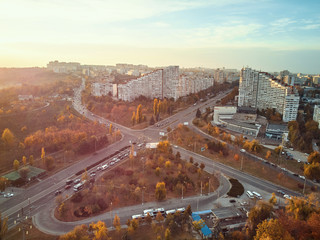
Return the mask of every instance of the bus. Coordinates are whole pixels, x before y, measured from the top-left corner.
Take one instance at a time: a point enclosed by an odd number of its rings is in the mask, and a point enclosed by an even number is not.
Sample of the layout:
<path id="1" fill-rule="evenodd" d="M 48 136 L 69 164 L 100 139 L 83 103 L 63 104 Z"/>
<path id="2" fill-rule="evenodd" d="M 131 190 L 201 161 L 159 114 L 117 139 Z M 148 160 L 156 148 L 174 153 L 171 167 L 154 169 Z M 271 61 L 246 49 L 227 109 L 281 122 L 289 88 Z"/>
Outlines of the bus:
<path id="1" fill-rule="evenodd" d="M 257 199 L 261 200 L 262 198 L 262 196 L 257 192 L 253 191 L 252 193 Z"/>
<path id="2" fill-rule="evenodd" d="M 74 186 L 74 191 L 77 192 L 83 188 L 83 183 L 79 182 L 81 183 L 79 183 L 75 185 Z"/>
<path id="3" fill-rule="evenodd" d="M 246 193 L 249 198 L 252 199 L 254 198 L 254 196 L 252 192 L 251 191 L 247 191 Z"/>

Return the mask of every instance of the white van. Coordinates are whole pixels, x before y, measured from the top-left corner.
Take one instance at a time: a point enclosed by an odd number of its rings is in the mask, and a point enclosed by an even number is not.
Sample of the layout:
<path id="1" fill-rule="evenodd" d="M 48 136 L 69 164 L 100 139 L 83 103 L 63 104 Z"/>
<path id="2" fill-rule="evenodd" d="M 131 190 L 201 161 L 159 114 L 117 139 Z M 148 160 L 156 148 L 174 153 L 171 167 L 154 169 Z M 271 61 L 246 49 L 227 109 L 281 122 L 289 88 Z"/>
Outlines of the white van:
<path id="1" fill-rule="evenodd" d="M 254 191 L 252 193 L 257 199 L 261 200 L 262 198 L 262 196 L 258 193 Z"/>

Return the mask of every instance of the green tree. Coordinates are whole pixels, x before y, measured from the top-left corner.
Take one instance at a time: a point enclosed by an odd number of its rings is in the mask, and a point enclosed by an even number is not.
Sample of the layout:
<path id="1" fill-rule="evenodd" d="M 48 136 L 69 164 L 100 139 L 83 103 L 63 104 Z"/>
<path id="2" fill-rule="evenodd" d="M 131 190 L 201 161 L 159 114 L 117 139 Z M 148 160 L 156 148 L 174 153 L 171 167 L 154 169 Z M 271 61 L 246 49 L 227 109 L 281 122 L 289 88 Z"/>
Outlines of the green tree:
<path id="1" fill-rule="evenodd" d="M 294 240 L 294 239 L 282 226 L 277 219 L 273 219 L 267 220 L 267 219 L 262 222 L 263 223 L 258 224 L 255 237 L 254 236 L 254 240 L 268 239 L 277 240 Z"/>
<path id="2" fill-rule="evenodd" d="M 166 190 L 165 183 L 163 182 L 158 182 L 156 186 L 155 195 L 155 196 L 158 201 L 164 200 L 166 197 Z"/>
<path id="3" fill-rule="evenodd" d="M 13 165 L 14 170 L 18 171 L 17 170 L 19 169 L 20 163 L 18 160 L 14 160 Z"/>

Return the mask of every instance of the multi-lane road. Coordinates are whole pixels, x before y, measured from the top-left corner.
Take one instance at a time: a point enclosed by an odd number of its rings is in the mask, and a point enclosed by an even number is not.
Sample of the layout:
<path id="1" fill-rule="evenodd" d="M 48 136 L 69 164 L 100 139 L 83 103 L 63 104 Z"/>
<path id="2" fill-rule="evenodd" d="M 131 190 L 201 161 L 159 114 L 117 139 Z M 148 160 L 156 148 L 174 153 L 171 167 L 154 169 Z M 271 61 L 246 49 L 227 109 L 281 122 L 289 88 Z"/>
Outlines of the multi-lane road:
<path id="1" fill-rule="evenodd" d="M 200 102 L 196 105 L 193 105 L 158 123 L 159 127 L 155 126 L 151 126 L 142 130 L 133 130 L 112 122 L 94 114 L 87 110 L 81 103 L 81 92 L 84 88 L 84 80 L 82 85 L 74 91 L 73 107 L 80 113 L 92 120 L 96 120 L 103 124 L 110 125 L 110 123 L 121 131 L 122 135 L 121 141 L 98 151 L 96 154 L 92 155 L 44 180 L 22 191 L 9 200 L 5 201 L 0 204 L 0 211 L 3 216 L 8 216 L 9 220 L 9 227 L 12 227 L 17 215 L 23 213 L 32 216 L 38 215 L 37 226 L 42 227 L 42 230 L 54 234 L 60 234 L 66 232 L 79 223 L 63 223 L 50 219 L 47 225 L 41 225 L 41 223 L 46 223 L 45 219 L 40 218 L 46 216 L 51 217 L 51 209 L 54 204 L 54 194 L 56 190 L 64 188 L 66 180 L 74 176 L 75 173 L 85 168 L 91 164 L 99 161 L 114 152 L 126 146 L 132 141 L 139 142 L 140 141 L 154 142 L 159 141 L 159 132 L 166 132 L 167 127 L 175 128 L 179 123 L 187 122 L 191 123 L 195 115 L 197 109 L 204 109 L 209 106 L 212 106 L 231 90 L 226 91 L 205 102 Z M 205 163 L 206 167 L 205 170 L 210 172 L 218 170 L 225 175 L 236 178 L 245 183 L 267 192 L 272 193 L 279 189 L 277 185 L 257 178 L 232 168 L 216 162 L 197 154 L 178 147 L 175 151 L 179 151 L 185 159 L 189 159 L 191 155 L 196 161 Z M 131 214 L 140 213 L 140 209 L 127 211 L 118 210 L 119 214 L 124 213 L 120 218 L 125 219 L 128 217 L 128 212 Z M 175 201 L 168 201 L 166 208 L 175 207 L 178 203 Z M 189 204 L 193 205 L 197 203 L 197 208 L 199 203 L 199 198 L 191 198 Z M 217 196 L 212 195 L 212 198 L 201 198 L 201 201 L 213 201 Z M 96 219 L 106 219 L 112 216 L 104 214 Z M 298 194 L 287 189 L 280 188 L 284 190 L 289 194 L 294 195 Z M 222 180 L 223 185 L 227 185 L 226 181 Z"/>

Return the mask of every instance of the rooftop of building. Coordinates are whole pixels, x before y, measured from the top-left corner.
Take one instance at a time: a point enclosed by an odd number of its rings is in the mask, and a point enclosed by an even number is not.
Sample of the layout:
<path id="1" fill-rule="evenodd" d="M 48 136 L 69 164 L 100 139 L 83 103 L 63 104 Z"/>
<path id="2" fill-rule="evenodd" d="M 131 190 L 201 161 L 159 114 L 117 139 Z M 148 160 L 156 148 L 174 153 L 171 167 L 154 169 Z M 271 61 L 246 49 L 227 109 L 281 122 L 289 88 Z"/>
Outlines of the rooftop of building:
<path id="1" fill-rule="evenodd" d="M 259 126 L 257 126 L 254 124 L 252 124 L 244 122 L 239 121 L 232 119 L 220 119 L 220 122 L 225 122 L 229 124 L 232 124 L 238 126 L 243 127 L 248 129 L 259 130 Z"/>
<path id="2" fill-rule="evenodd" d="M 223 207 L 221 208 L 213 209 L 212 211 L 217 218 L 221 220 L 225 220 L 227 219 L 241 217 L 243 214 L 240 210 L 234 207 Z"/>
<path id="3" fill-rule="evenodd" d="M 288 131 L 287 125 L 281 124 L 268 124 L 267 128 L 267 132 L 268 130 L 275 131 Z"/>

